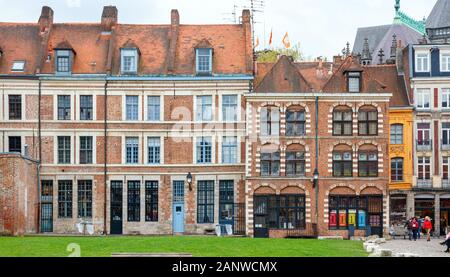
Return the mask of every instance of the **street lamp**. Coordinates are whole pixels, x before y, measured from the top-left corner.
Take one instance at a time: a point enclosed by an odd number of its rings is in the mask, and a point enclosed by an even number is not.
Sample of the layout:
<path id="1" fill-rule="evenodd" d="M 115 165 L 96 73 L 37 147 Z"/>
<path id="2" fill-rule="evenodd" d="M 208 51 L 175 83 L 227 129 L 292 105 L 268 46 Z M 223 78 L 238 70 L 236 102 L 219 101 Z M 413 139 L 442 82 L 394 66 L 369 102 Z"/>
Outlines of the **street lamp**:
<path id="1" fill-rule="evenodd" d="M 314 189 L 318 184 L 319 176 L 319 173 L 317 167 L 314 171 L 313 176 L 313 185 Z"/>
<path id="2" fill-rule="evenodd" d="M 191 175 L 190 171 L 186 177 L 187 182 L 189 186 L 189 191 L 192 191 L 192 173 Z"/>

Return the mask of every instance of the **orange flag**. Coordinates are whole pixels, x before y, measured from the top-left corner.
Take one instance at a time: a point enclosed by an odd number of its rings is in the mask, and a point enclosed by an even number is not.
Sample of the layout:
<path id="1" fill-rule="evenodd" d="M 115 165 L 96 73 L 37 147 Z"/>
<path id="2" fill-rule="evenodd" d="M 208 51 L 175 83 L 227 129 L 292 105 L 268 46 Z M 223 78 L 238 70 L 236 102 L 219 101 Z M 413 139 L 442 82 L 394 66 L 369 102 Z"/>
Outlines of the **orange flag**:
<path id="1" fill-rule="evenodd" d="M 259 37 L 257 37 L 256 40 L 254 47 L 255 48 L 257 48 L 260 44 Z"/>
<path id="2" fill-rule="evenodd" d="M 291 46 L 291 44 L 289 38 L 288 32 L 286 32 L 285 36 L 283 38 L 282 43 L 284 44 L 285 48 L 290 48 Z"/>
<path id="3" fill-rule="evenodd" d="M 273 31 L 271 30 L 269 41 L 269 46 L 271 46 L 273 41 Z"/>

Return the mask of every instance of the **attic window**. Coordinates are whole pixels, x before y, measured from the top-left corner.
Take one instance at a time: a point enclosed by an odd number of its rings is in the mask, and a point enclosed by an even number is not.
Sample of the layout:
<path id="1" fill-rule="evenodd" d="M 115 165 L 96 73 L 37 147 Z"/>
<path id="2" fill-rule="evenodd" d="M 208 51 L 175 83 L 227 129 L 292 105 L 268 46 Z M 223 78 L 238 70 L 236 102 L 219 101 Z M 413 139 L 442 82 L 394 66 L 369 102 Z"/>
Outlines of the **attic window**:
<path id="1" fill-rule="evenodd" d="M 72 63 L 72 59 L 71 50 L 57 50 L 56 53 L 56 59 L 55 63 L 56 67 L 56 73 L 69 74 L 71 71 Z"/>
<path id="2" fill-rule="evenodd" d="M 359 72 L 348 72 L 348 91 L 351 92 L 360 92 L 361 80 L 361 73 Z"/>
<path id="3" fill-rule="evenodd" d="M 138 57 L 138 53 L 137 49 L 121 49 L 121 70 L 122 74 L 136 74 L 137 72 Z"/>
<path id="4" fill-rule="evenodd" d="M 197 49 L 196 50 L 196 68 L 197 74 L 203 74 L 210 75 L 212 72 L 212 49 L 210 48 L 199 48 Z"/>
<path id="5" fill-rule="evenodd" d="M 14 61 L 12 66 L 11 71 L 16 72 L 23 72 L 25 67 L 25 61 Z"/>

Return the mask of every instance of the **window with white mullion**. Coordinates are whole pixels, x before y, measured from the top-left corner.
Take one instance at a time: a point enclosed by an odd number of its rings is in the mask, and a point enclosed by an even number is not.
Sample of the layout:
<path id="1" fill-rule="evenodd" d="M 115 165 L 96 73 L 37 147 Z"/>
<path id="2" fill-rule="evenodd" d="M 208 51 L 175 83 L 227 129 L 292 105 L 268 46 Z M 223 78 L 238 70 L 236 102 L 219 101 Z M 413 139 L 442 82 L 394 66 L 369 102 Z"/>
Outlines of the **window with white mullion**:
<path id="1" fill-rule="evenodd" d="M 160 100 L 160 96 L 148 96 L 147 99 L 147 119 L 150 121 L 159 121 L 160 119 L 160 107 L 161 109 Z"/>
<path id="2" fill-rule="evenodd" d="M 93 137 L 91 136 L 81 136 L 80 139 L 80 155 L 79 160 L 80 158 L 80 164 L 92 164 L 93 162 Z"/>
<path id="3" fill-rule="evenodd" d="M 197 121 L 212 121 L 212 96 L 197 96 L 197 100 L 196 107 L 197 111 L 196 112 L 196 117 Z"/>
<path id="4" fill-rule="evenodd" d="M 126 163 L 129 164 L 138 164 L 139 162 L 139 138 L 137 137 L 127 137 L 126 140 Z"/>
<path id="5" fill-rule="evenodd" d="M 416 107 L 419 109 L 430 109 L 431 105 L 430 103 L 431 101 L 431 93 L 429 89 L 417 89 L 416 94 L 417 101 L 416 102 Z"/>
<path id="6" fill-rule="evenodd" d="M 139 120 L 139 96 L 126 96 L 126 120 L 131 121 L 135 121 Z"/>
<path id="7" fill-rule="evenodd" d="M 237 163 L 237 137 L 223 137 L 222 148 L 222 163 L 227 164 L 233 164 Z"/>
<path id="8" fill-rule="evenodd" d="M 450 53 L 444 53 L 442 54 L 441 55 L 441 71 L 445 72 L 449 72 L 450 70 Z"/>
<path id="9" fill-rule="evenodd" d="M 446 146 L 449 146 L 450 144 L 450 122 L 444 122 L 446 123 L 442 123 L 442 144 Z"/>
<path id="10" fill-rule="evenodd" d="M 158 137 L 149 137 L 147 138 L 148 156 L 148 163 L 151 164 L 160 164 L 160 157 L 161 147 L 160 138 Z"/>
<path id="11" fill-rule="evenodd" d="M 204 74 L 210 74 L 212 71 L 212 49 L 208 48 L 198 48 L 200 49 L 196 49 L 196 57 L 197 73 Z"/>
<path id="12" fill-rule="evenodd" d="M 441 99 L 441 107 L 444 108 L 449 109 L 450 107 L 450 89 L 448 88 L 444 88 L 443 90 L 442 88 Z"/>
<path id="13" fill-rule="evenodd" d="M 211 137 L 199 137 L 198 139 L 197 137 L 196 153 L 197 159 L 197 163 L 202 164 L 211 163 L 212 161 L 212 141 Z"/>
<path id="14" fill-rule="evenodd" d="M 416 72 L 429 72 L 429 53 L 416 53 Z"/>
<path id="15" fill-rule="evenodd" d="M 57 155 L 58 153 L 58 164 L 70 164 L 71 160 L 71 137 L 69 136 L 61 136 L 57 138 L 58 150 Z"/>
<path id="16" fill-rule="evenodd" d="M 126 74 L 130 74 L 137 73 L 137 68 L 138 58 L 137 49 L 122 49 L 121 52 L 121 72 Z"/>
<path id="17" fill-rule="evenodd" d="M 223 95 L 222 98 L 222 120 L 225 121 L 237 121 L 237 112 L 238 104 L 237 106 L 238 97 L 235 95 Z"/>

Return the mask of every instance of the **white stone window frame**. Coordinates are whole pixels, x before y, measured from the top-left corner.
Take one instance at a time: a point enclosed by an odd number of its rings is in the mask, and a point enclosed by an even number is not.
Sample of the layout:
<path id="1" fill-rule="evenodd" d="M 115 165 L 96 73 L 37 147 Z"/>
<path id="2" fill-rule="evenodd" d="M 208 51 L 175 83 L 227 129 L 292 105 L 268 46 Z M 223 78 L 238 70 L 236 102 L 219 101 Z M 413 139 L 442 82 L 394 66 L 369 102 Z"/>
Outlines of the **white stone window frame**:
<path id="1" fill-rule="evenodd" d="M 217 94 L 212 92 L 203 92 L 201 93 L 194 93 L 192 97 L 193 97 L 193 113 L 194 113 L 193 117 L 195 122 L 203 123 L 207 123 L 214 122 L 216 118 L 217 118 L 215 114 L 216 108 L 216 103 L 215 99 Z M 210 96 L 212 100 L 211 109 L 211 120 L 209 120 L 205 121 L 200 118 L 198 118 L 197 99 L 198 97 L 202 97 L 203 96 Z"/>
<path id="2" fill-rule="evenodd" d="M 15 122 L 20 122 L 26 120 L 26 97 L 26 93 L 24 92 L 7 92 L 5 95 L 5 100 L 4 119 L 8 121 Z M 9 116 L 9 96 L 12 95 L 20 95 L 21 97 L 21 119 L 10 119 Z"/>
<path id="3" fill-rule="evenodd" d="M 64 166 L 73 165 L 75 162 L 75 145 L 78 136 L 74 136 L 73 133 L 59 133 L 54 135 L 54 160 L 54 164 L 60 166 Z M 70 137 L 70 163 L 66 164 L 60 164 L 58 161 L 58 137 Z M 75 139 L 75 143 L 74 142 Z"/>
<path id="4" fill-rule="evenodd" d="M 96 157 L 97 149 L 97 142 L 96 144 L 97 138 L 98 137 L 91 132 L 79 132 L 81 133 L 77 133 L 76 140 L 76 147 L 78 154 L 77 152 L 76 159 L 76 164 L 78 164 L 84 166 L 96 165 L 97 163 Z M 90 164 L 81 164 L 80 161 L 80 149 L 81 151 L 80 144 L 80 138 L 82 137 L 92 137 L 92 163 Z M 73 142 L 70 143 L 73 144 Z"/>
<path id="5" fill-rule="evenodd" d="M 133 132 L 131 133 L 127 133 L 126 135 L 122 135 L 122 165 L 127 166 L 138 166 L 143 164 L 143 160 L 142 162 L 143 156 L 142 157 L 143 144 L 142 146 L 143 140 L 142 133 L 137 133 Z M 128 138 L 138 138 L 138 163 L 127 163 L 126 154 L 126 139 Z"/>
<path id="6" fill-rule="evenodd" d="M 420 73 L 429 73 L 431 69 L 431 55 L 429 50 L 428 49 L 426 50 L 416 50 L 415 53 L 415 72 Z M 427 63 L 425 65 L 424 59 L 426 59 Z M 419 64 L 421 65 L 421 69 L 419 69 Z M 426 66 L 428 68 L 423 68 Z M 426 57 L 423 56 L 426 55 Z M 420 59 L 420 63 L 419 61 Z"/>
<path id="7" fill-rule="evenodd" d="M 218 145 L 218 160 L 221 164 L 230 165 L 234 165 L 241 164 L 241 146 L 242 140 L 241 142 L 242 137 L 237 134 L 228 134 L 224 133 L 223 135 L 218 137 L 217 139 Z M 237 150 L 236 157 L 236 163 L 225 163 L 223 160 L 223 138 L 225 137 L 235 137 L 236 139 L 236 152 Z"/>
<path id="8" fill-rule="evenodd" d="M 219 113 L 218 118 L 220 122 L 229 123 L 233 123 L 243 121 L 242 116 L 242 107 L 241 103 L 242 99 L 242 95 L 240 93 L 236 92 L 222 92 L 224 93 L 219 93 L 218 105 L 220 109 L 218 112 Z M 236 117 L 237 121 L 233 121 L 225 120 L 223 117 L 223 96 L 236 96 L 237 98 Z"/>
<path id="9" fill-rule="evenodd" d="M 121 74 L 137 74 L 139 62 L 139 56 L 138 49 L 136 48 L 123 48 L 121 49 L 120 50 L 120 68 Z M 128 57 L 129 55 L 129 57 L 134 56 L 135 60 L 134 68 L 133 68 L 129 70 L 125 70 L 124 66 L 125 62 L 124 64 L 125 57 Z M 128 52 L 128 56 L 127 54 Z"/>
<path id="10" fill-rule="evenodd" d="M 144 163 L 149 166 L 157 167 L 163 165 L 164 165 L 164 140 L 165 140 L 163 135 L 159 134 L 145 133 L 144 136 L 144 143 L 145 147 L 144 152 Z M 157 164 L 151 163 L 148 162 L 148 144 L 149 138 L 157 138 L 159 137 L 160 139 L 160 163 Z"/>
<path id="11" fill-rule="evenodd" d="M 431 88 L 416 88 L 415 91 L 415 107 L 419 110 L 428 110 L 432 109 L 433 105 L 433 101 L 432 92 Z M 426 99 L 425 96 L 428 95 L 429 105 L 429 107 L 420 107 L 419 104 L 419 99 L 421 99 L 422 100 L 422 106 L 425 102 L 424 100 Z"/>
<path id="12" fill-rule="evenodd" d="M 9 137 L 20 137 L 21 139 L 21 155 L 25 155 L 26 138 L 25 140 L 25 138 L 27 134 L 24 132 L 5 132 L 4 137 L 5 138 L 4 141 L 5 141 L 4 150 L 3 152 L 10 153 L 9 148 Z"/>
<path id="13" fill-rule="evenodd" d="M 91 92 L 78 92 L 76 96 L 77 102 L 76 100 L 77 106 L 76 104 L 77 114 L 77 120 L 83 122 L 89 122 L 96 121 L 97 119 L 97 95 Z M 90 120 L 82 120 L 81 117 L 81 96 L 92 96 L 93 100 L 92 101 L 93 108 L 92 106 L 92 119 Z"/>
<path id="14" fill-rule="evenodd" d="M 450 50 L 442 50 L 441 48 L 440 52 L 440 56 L 439 60 L 440 66 L 440 71 L 443 72 L 450 72 Z M 443 59 L 446 59 L 446 63 L 442 62 L 445 60 Z M 444 65 L 445 63 L 447 67 L 445 69 Z"/>
<path id="15" fill-rule="evenodd" d="M 155 94 L 149 93 L 145 93 L 144 96 L 144 113 L 145 121 L 151 123 L 159 123 L 164 122 L 164 95 L 163 93 Z M 156 97 L 156 96 L 160 98 L 160 119 L 155 121 L 156 120 L 149 120 L 148 117 L 148 97 Z M 126 115 L 125 113 L 125 117 L 126 119 Z"/>
<path id="16" fill-rule="evenodd" d="M 446 110 L 450 110 L 450 87 L 445 87 L 447 88 L 442 88 L 440 89 L 440 93 L 439 98 L 440 96 L 439 102 L 440 102 L 439 104 L 441 108 Z M 446 97 L 447 101 L 447 107 L 443 106 L 443 101 Z"/>
<path id="17" fill-rule="evenodd" d="M 75 108 L 76 108 L 74 104 L 75 102 L 75 93 L 73 92 L 58 92 L 60 93 L 56 93 L 53 97 L 54 97 L 53 105 L 54 115 L 53 115 L 55 120 L 59 122 L 67 122 L 71 121 L 75 119 Z M 58 96 L 70 96 L 70 119 L 63 120 L 58 118 Z"/>
<path id="18" fill-rule="evenodd" d="M 142 121 L 142 97 L 141 93 L 126 93 L 126 94 L 122 96 L 122 121 L 125 123 L 138 123 Z M 127 113 L 126 100 L 127 96 L 137 96 L 138 98 L 138 120 L 127 120 L 127 116 L 126 111 Z"/>

